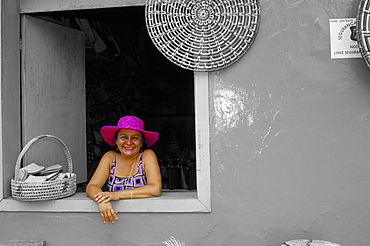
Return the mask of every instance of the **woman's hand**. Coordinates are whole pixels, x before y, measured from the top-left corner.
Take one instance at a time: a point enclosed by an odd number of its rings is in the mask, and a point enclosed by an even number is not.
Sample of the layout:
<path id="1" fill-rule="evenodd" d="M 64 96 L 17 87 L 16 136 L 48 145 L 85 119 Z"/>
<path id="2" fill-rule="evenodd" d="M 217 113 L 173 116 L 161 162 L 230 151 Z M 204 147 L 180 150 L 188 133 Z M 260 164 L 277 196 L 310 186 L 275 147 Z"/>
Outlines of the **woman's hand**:
<path id="1" fill-rule="evenodd" d="M 114 223 L 114 221 L 118 219 L 117 214 L 118 214 L 115 210 L 113 206 L 110 202 L 105 202 L 107 203 L 98 203 L 98 205 L 100 212 L 101 217 L 103 222 L 106 223 L 106 222 L 110 223 Z"/>
<path id="2" fill-rule="evenodd" d="M 107 203 L 113 200 L 118 200 L 120 199 L 119 195 L 115 192 L 100 192 L 96 194 L 95 197 L 96 202 L 101 203 Z"/>
<path id="3" fill-rule="evenodd" d="M 117 214 L 118 214 L 114 208 L 110 201 L 113 200 L 119 200 L 119 197 L 117 197 L 117 193 L 113 192 L 100 192 L 95 195 L 95 199 L 98 205 L 100 212 L 101 217 L 103 222 L 114 223 L 114 221 L 118 219 Z"/>

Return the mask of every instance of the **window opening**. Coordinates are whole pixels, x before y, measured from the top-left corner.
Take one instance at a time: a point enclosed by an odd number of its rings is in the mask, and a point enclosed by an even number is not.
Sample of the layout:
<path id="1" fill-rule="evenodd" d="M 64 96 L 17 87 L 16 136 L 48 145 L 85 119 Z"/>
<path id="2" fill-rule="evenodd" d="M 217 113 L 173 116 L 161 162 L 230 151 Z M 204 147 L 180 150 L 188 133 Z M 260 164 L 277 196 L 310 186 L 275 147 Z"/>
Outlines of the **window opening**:
<path id="1" fill-rule="evenodd" d="M 156 152 L 161 169 L 163 186 L 163 190 L 196 190 L 196 184 L 194 89 L 194 75 L 192 71 L 181 68 L 168 61 L 154 46 L 147 32 L 145 22 L 145 6 L 140 6 L 130 7 L 89 10 L 55 12 L 38 16 L 64 25 L 84 31 L 86 35 L 86 118 L 88 160 L 87 167 L 87 182 L 91 177 L 103 154 L 110 149 L 100 136 L 100 128 L 105 125 L 116 125 L 119 118 L 125 115 L 136 115 L 144 120 L 146 129 L 160 132 L 160 140 L 150 148 Z M 78 191 L 84 191 L 85 183 L 79 185 Z"/>

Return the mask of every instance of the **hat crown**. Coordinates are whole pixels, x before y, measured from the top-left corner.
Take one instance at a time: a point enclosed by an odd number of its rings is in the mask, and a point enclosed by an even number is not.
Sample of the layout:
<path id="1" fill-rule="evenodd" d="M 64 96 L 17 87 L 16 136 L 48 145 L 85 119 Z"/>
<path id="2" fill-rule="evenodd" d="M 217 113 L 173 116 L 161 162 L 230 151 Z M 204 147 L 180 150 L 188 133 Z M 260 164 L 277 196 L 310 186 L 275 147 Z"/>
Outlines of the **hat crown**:
<path id="1" fill-rule="evenodd" d="M 120 129 L 129 129 L 136 130 L 142 132 L 143 136 L 148 147 L 152 145 L 157 141 L 159 137 L 159 133 L 157 132 L 152 132 L 144 130 L 144 123 L 140 118 L 133 116 L 127 116 L 120 118 L 117 123 L 117 126 L 104 126 L 102 127 L 100 132 L 103 137 L 105 142 L 112 146 L 116 145 L 115 136 Z"/>
<path id="2" fill-rule="evenodd" d="M 118 121 L 118 125 L 116 126 L 123 128 L 135 129 L 140 130 L 144 130 L 144 125 L 143 121 L 139 118 L 132 116 L 125 116 L 127 117 L 123 117 Z"/>

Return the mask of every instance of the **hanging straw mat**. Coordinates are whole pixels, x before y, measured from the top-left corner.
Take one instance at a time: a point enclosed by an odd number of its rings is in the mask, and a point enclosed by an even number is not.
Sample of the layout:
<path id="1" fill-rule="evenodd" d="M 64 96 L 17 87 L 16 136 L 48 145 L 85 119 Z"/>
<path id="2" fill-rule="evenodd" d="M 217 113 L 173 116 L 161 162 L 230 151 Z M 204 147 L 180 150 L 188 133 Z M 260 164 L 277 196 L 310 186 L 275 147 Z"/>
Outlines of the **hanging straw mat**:
<path id="1" fill-rule="evenodd" d="M 359 45 L 359 49 L 362 56 L 368 68 L 370 69 L 370 0 L 362 0 L 359 5 L 359 8 L 357 18 L 357 35 L 358 33 L 357 40 Z"/>
<path id="2" fill-rule="evenodd" d="M 258 0 L 184 0 L 180 1 L 162 0 L 147 0 L 146 7 L 146 23 L 149 35 L 151 39 L 159 51 L 168 59 L 172 62 L 185 69 L 196 71 L 212 71 L 221 69 L 230 65 L 238 60 L 249 48 L 254 40 L 258 30 L 260 14 L 260 9 Z"/>

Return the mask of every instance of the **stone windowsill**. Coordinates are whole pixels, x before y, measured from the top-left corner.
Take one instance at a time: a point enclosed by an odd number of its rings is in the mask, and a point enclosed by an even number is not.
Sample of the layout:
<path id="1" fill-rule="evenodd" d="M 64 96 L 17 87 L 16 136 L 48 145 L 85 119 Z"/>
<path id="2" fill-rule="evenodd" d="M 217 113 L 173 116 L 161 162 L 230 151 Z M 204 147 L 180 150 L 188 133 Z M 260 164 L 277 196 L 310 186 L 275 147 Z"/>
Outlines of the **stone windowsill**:
<path id="1" fill-rule="evenodd" d="M 115 208 L 118 212 L 210 212 L 210 208 L 197 198 L 197 191 L 163 191 L 160 197 L 127 200 L 113 201 Z M 72 196 L 61 199 L 46 201 L 28 202 L 18 201 L 11 198 L 3 199 L 0 203 L 0 211 L 6 211 L 13 212 L 17 211 L 28 212 L 98 212 L 95 202 L 88 198 L 86 194 L 82 192 L 78 192 Z"/>

